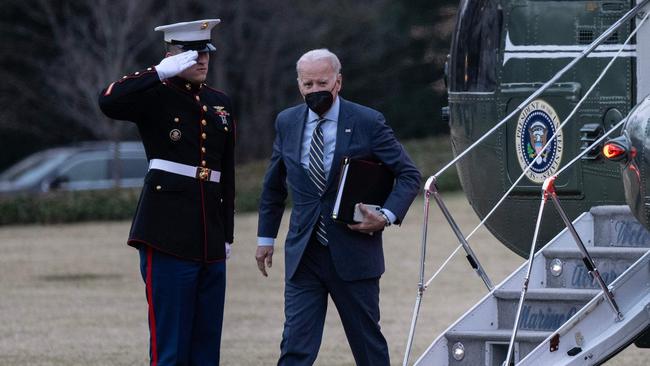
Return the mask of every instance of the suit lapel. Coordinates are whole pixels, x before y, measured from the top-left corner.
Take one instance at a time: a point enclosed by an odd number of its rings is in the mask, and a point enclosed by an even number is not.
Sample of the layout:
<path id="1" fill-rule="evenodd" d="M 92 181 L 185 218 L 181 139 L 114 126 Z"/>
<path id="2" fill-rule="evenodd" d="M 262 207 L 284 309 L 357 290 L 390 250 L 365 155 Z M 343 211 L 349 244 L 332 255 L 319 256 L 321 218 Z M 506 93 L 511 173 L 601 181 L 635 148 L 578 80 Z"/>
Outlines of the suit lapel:
<path id="1" fill-rule="evenodd" d="M 292 150 L 291 157 L 300 164 L 301 156 L 301 150 L 304 131 L 306 118 L 307 118 L 307 109 L 304 104 L 297 109 L 294 118 L 293 126 L 296 128 L 292 128 L 287 141 L 292 146 Z"/>
<path id="2" fill-rule="evenodd" d="M 337 133 L 334 153 L 327 184 L 325 190 L 330 188 L 338 176 L 341 160 L 345 155 L 348 150 L 354 128 L 355 120 L 354 116 L 350 110 L 349 102 L 340 97 L 340 104 L 339 119 L 337 127 Z"/>
<path id="3" fill-rule="evenodd" d="M 302 167 L 301 160 L 301 153 L 304 131 L 307 115 L 307 106 L 304 104 L 297 109 L 291 119 L 291 127 L 286 137 L 285 143 L 290 147 L 287 152 L 288 157 L 296 167 L 300 173 L 300 178 L 296 177 L 302 181 L 305 187 L 309 187 L 316 192 L 316 188 L 311 180 L 307 171 Z"/>

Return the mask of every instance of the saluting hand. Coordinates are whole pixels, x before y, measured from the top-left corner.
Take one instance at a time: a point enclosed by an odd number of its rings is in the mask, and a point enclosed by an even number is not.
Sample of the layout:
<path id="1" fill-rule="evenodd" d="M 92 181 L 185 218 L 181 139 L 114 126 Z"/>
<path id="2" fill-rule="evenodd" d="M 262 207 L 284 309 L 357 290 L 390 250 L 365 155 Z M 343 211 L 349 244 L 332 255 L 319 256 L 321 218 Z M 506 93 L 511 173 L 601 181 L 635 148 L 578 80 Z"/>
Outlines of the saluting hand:
<path id="1" fill-rule="evenodd" d="M 257 263 L 258 268 L 264 277 L 268 277 L 267 270 L 266 272 L 266 267 L 271 268 L 272 266 L 273 246 L 258 246 L 256 251 L 256 255 L 255 255 Z"/>
<path id="2" fill-rule="evenodd" d="M 378 231 L 384 228 L 386 224 L 386 222 L 382 216 L 374 211 L 367 208 L 363 203 L 359 203 L 359 208 L 363 215 L 363 221 L 357 224 L 351 225 L 349 224 L 347 225 L 349 229 L 372 235 L 376 231 Z"/>
<path id="3" fill-rule="evenodd" d="M 166 57 L 157 65 L 155 67 L 161 81 L 177 75 L 183 71 L 197 63 L 198 53 L 197 51 L 192 50 Z"/>

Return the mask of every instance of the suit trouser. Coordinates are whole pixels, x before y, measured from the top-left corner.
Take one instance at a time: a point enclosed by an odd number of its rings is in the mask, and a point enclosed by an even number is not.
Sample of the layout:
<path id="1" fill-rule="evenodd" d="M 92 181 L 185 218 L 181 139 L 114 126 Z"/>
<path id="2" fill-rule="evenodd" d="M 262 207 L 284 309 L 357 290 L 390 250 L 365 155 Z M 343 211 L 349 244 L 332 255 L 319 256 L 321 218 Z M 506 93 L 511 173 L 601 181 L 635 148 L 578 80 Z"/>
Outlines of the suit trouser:
<path id="1" fill-rule="evenodd" d="M 330 255 L 329 248 L 312 239 L 306 248 L 296 272 L 293 277 L 285 281 L 285 320 L 283 336 L 281 344 L 281 354 L 278 364 L 283 366 L 304 365 L 312 365 L 316 358 L 321 342 L 328 301 L 328 294 L 331 296 L 340 316 L 347 338 L 357 365 L 381 366 L 390 364 L 387 343 L 381 332 L 379 324 L 380 315 L 379 306 L 379 278 L 366 279 L 357 281 L 344 281 L 337 275 Z"/>
<path id="2" fill-rule="evenodd" d="M 181 365 L 218 365 L 219 361 L 226 279 L 226 268 L 225 261 L 207 264 L 175 258 L 146 246 L 140 249 L 141 273 L 146 285 L 146 295 L 149 307 L 150 349 L 150 366 Z"/>

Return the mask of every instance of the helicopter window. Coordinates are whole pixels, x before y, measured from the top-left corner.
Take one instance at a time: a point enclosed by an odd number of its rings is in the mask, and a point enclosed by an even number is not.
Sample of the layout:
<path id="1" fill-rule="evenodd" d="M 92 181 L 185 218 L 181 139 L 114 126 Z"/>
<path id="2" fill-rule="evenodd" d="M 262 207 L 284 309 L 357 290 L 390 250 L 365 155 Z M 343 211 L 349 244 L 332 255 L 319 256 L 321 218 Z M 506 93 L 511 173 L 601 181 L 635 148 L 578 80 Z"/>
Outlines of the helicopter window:
<path id="1" fill-rule="evenodd" d="M 450 90 L 455 91 L 487 92 L 496 90 L 497 80 L 498 53 L 502 19 L 502 15 L 497 2 L 488 0 L 469 1 L 465 0 L 461 4 L 459 8 L 458 24 L 452 46 L 452 60 L 450 64 Z"/>
<path id="2" fill-rule="evenodd" d="M 578 44 L 591 44 L 594 40 L 594 33 L 595 33 L 593 29 L 578 29 Z M 619 37 L 618 32 L 613 32 L 604 42 L 604 44 L 615 44 L 619 43 Z"/>
<path id="3" fill-rule="evenodd" d="M 605 12 L 619 12 L 624 10 L 624 3 L 622 2 L 608 2 L 602 4 L 602 10 Z"/>
<path id="4" fill-rule="evenodd" d="M 578 43 L 581 44 L 590 44 L 593 40 L 594 33 L 593 30 L 587 29 L 582 29 L 578 31 Z"/>

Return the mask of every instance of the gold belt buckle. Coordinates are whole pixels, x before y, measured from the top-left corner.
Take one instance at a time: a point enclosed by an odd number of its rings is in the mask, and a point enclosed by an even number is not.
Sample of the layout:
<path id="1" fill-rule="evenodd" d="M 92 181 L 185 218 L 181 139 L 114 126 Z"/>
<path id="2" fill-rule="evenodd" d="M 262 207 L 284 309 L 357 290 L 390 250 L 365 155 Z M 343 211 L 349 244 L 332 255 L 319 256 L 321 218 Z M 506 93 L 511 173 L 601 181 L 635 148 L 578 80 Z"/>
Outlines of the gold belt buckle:
<path id="1" fill-rule="evenodd" d="M 204 167 L 197 167 L 196 178 L 202 181 L 207 181 L 210 179 L 211 173 L 211 169 Z"/>

